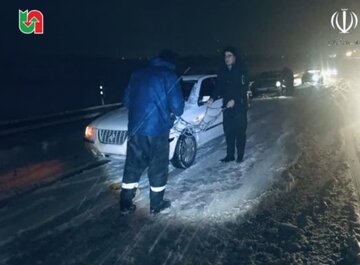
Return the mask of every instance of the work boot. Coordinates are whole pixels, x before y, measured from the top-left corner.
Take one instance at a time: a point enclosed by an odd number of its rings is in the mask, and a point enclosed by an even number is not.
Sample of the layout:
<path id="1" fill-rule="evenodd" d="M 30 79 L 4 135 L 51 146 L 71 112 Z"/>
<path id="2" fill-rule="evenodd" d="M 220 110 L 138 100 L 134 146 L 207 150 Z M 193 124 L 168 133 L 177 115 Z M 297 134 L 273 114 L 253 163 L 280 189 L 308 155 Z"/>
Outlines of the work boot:
<path id="1" fill-rule="evenodd" d="M 133 213 L 136 209 L 136 205 L 132 203 L 128 204 L 129 205 L 124 205 L 120 203 L 120 214 L 123 215 L 127 215 Z"/>
<path id="2" fill-rule="evenodd" d="M 171 206 L 171 202 L 169 200 L 165 200 L 163 199 L 165 191 L 165 190 L 159 192 L 155 192 L 151 190 L 150 191 L 150 213 L 152 214 L 156 214 L 170 207 Z"/>
<path id="3" fill-rule="evenodd" d="M 126 215 L 135 211 L 136 210 L 136 206 L 137 205 L 133 204 L 133 198 L 135 197 L 136 189 L 136 188 L 132 189 L 122 189 L 120 195 L 120 212 L 122 215 Z"/>
<path id="4" fill-rule="evenodd" d="M 221 159 L 220 158 L 220 162 L 226 163 L 229 162 L 233 161 L 236 159 L 232 156 L 226 156 L 225 158 Z"/>
<path id="5" fill-rule="evenodd" d="M 239 152 L 241 153 L 238 153 L 236 161 L 237 163 L 241 163 L 243 160 L 244 156 L 244 152 Z"/>
<path id="6" fill-rule="evenodd" d="M 171 202 L 168 200 L 162 200 L 159 204 L 155 206 L 151 206 L 150 209 L 150 213 L 152 214 L 156 214 L 161 212 L 166 209 L 171 207 Z"/>
<path id="7" fill-rule="evenodd" d="M 237 157 L 236 161 L 237 163 L 241 163 L 243 161 L 243 157 L 245 156 L 241 155 Z"/>

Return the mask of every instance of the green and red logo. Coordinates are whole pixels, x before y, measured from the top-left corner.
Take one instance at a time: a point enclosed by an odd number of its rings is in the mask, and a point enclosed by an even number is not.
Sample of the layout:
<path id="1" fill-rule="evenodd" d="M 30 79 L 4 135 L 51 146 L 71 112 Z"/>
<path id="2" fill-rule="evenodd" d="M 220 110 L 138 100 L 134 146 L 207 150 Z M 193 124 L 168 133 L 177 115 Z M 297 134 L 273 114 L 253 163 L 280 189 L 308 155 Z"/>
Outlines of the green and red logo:
<path id="1" fill-rule="evenodd" d="M 44 32 L 44 22 L 43 15 L 40 11 L 36 10 L 30 10 L 32 11 L 24 10 L 26 11 L 19 10 L 19 28 L 22 33 L 27 34 L 33 34 L 31 33 L 38 34 L 43 34 Z"/>

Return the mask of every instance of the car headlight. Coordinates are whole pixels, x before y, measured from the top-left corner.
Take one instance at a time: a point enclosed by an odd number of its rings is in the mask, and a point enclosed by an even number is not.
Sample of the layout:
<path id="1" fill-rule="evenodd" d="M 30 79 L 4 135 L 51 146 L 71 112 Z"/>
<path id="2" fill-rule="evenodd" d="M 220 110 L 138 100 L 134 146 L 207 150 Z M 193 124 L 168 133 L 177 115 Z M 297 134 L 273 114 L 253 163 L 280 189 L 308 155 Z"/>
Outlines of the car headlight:
<path id="1" fill-rule="evenodd" d="M 325 74 L 323 75 L 327 77 L 331 75 L 331 70 L 327 69 L 328 70 L 322 70 L 322 73 Z"/>
<path id="2" fill-rule="evenodd" d="M 299 77 L 298 77 L 294 79 L 294 86 L 298 86 L 302 84 L 302 79 Z"/>
<path id="3" fill-rule="evenodd" d="M 337 69 L 327 69 L 322 71 L 323 73 L 326 77 L 337 76 L 338 72 Z"/>
<path id="4" fill-rule="evenodd" d="M 320 76 L 317 74 L 316 74 L 312 76 L 312 80 L 315 82 L 318 82 L 320 80 Z"/>
<path id="5" fill-rule="evenodd" d="M 94 141 L 95 140 L 96 132 L 96 128 L 88 126 L 87 126 L 85 130 L 85 138 L 90 141 Z"/>
<path id="6" fill-rule="evenodd" d="M 281 82 L 279 81 L 276 82 L 276 87 L 280 87 L 281 86 Z"/>

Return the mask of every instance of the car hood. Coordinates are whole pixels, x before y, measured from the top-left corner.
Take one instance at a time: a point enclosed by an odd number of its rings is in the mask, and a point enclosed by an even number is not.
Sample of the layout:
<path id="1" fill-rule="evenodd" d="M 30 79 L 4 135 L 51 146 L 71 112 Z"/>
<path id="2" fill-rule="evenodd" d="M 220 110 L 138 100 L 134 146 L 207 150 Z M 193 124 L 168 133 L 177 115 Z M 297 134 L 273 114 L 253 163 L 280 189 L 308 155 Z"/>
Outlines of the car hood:
<path id="1" fill-rule="evenodd" d="M 98 118 L 92 122 L 91 122 L 90 126 L 100 129 L 117 130 L 127 130 L 128 124 L 128 112 L 126 108 L 122 108 L 110 112 Z"/>
<path id="2" fill-rule="evenodd" d="M 115 130 L 127 130 L 128 126 L 128 111 L 126 108 L 122 108 L 110 112 L 96 119 L 92 122 L 91 122 L 90 126 L 98 129 Z M 192 116 L 192 110 L 191 110 L 194 106 L 189 104 L 185 104 L 184 113 L 182 117 L 186 120 L 190 120 Z"/>

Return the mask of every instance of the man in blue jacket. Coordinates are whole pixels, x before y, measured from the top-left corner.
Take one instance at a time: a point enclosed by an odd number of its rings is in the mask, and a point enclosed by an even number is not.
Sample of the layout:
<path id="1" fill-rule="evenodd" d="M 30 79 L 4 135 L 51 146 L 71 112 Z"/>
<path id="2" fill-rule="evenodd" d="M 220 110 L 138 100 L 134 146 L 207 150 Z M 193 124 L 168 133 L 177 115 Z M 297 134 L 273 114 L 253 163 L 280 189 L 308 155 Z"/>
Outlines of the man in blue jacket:
<path id="1" fill-rule="evenodd" d="M 139 180 L 144 170 L 148 168 L 148 175 L 150 186 L 150 211 L 153 215 L 171 206 L 170 201 L 164 200 L 164 196 L 168 175 L 169 145 L 169 134 L 174 122 L 175 116 L 182 116 L 184 109 L 184 101 L 178 79 L 174 72 L 175 66 L 175 53 L 164 49 L 157 58 L 156 57 L 151 60 L 150 65 L 132 74 L 127 88 L 125 92 L 124 103 L 129 112 L 127 153 L 120 197 L 120 209 L 121 213 L 126 214 L 135 211 L 136 207 L 133 203 L 133 199 L 135 195 Z"/>

